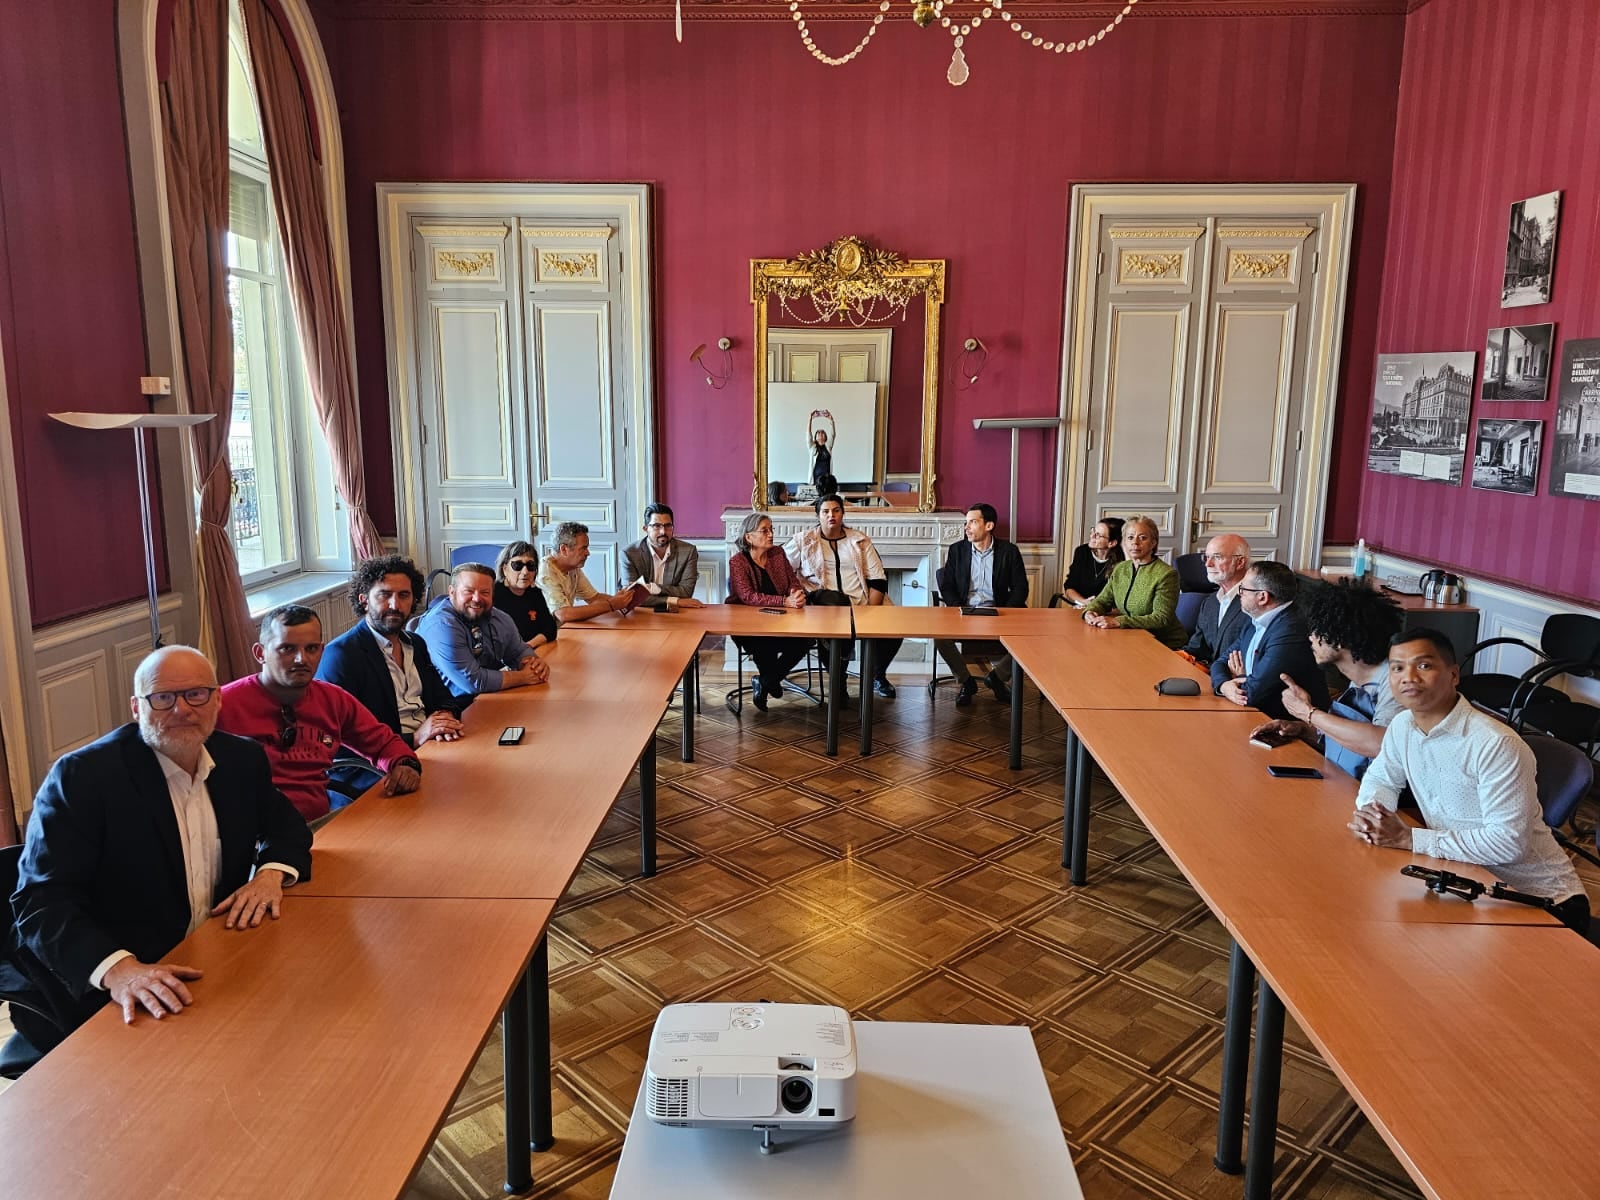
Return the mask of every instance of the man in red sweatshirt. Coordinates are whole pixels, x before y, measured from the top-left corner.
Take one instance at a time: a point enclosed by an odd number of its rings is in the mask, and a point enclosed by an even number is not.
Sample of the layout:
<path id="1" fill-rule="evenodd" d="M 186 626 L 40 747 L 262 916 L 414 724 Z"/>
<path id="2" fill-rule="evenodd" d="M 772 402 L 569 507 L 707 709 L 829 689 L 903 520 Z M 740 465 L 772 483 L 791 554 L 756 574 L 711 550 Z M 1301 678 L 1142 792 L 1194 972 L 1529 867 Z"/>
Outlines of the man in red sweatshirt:
<path id="1" fill-rule="evenodd" d="M 384 773 L 383 795 L 412 792 L 420 785 L 421 764 L 410 747 L 343 688 L 314 678 L 324 645 L 319 617 L 312 608 L 287 604 L 273 610 L 264 618 L 254 653 L 261 666 L 259 674 L 224 685 L 218 729 L 256 741 L 266 751 L 275 784 L 309 823 L 330 813 L 327 771 L 342 743 L 362 755 Z M 334 808 L 349 801 L 336 794 Z"/>

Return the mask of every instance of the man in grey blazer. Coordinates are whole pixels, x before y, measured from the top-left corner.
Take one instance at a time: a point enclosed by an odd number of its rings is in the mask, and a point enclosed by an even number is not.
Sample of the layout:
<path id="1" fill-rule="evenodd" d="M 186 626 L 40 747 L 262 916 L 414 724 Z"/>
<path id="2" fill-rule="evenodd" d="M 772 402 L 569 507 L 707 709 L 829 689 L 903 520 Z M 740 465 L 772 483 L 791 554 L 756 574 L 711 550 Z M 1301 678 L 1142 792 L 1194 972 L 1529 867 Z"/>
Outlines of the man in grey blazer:
<path id="1" fill-rule="evenodd" d="M 701 603 L 693 596 L 698 580 L 698 553 L 695 547 L 674 537 L 674 514 L 669 506 L 653 502 L 644 511 L 644 539 L 624 549 L 628 583 L 643 582 L 652 598 L 644 603 L 652 607 L 672 609 L 701 607 Z"/>

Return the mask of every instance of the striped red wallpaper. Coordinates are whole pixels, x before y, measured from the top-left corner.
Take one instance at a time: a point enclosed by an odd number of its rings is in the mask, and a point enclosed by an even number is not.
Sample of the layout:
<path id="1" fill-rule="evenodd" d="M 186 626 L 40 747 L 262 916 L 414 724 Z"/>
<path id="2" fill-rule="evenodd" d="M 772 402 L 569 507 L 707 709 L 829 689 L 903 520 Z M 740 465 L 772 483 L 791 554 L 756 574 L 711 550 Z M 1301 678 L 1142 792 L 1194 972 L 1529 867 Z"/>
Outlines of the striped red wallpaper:
<path id="1" fill-rule="evenodd" d="M 719 507 L 748 497 L 751 459 L 749 258 L 802 252 L 850 232 L 909 256 L 948 258 L 951 284 L 943 331 L 947 346 L 979 335 L 992 352 L 980 385 L 958 394 L 947 375 L 939 433 L 940 496 L 950 503 L 1005 496 L 1009 438 L 972 430 L 975 415 L 1053 414 L 1058 405 L 1069 187 L 1082 181 L 1353 181 L 1361 187 L 1343 391 L 1357 418 L 1340 424 L 1331 536 L 1352 537 L 1379 296 L 1404 20 L 1403 16 L 1132 19 L 1093 52 L 1063 58 L 1026 48 L 1002 28 L 984 29 L 966 47 L 972 80 L 959 90 L 944 82 L 951 38 L 896 16 L 855 64 L 831 70 L 808 57 L 788 23 L 690 22 L 679 46 L 668 21 L 623 23 L 345 18 L 323 19 L 344 123 L 364 441 L 373 513 L 390 510 L 390 437 L 373 189 L 378 180 L 646 180 L 654 186 L 662 491 L 689 537 L 720 533 Z M 1022 537 L 1050 536 L 1054 445 L 1033 434 L 1023 457 Z M 693 347 L 727 333 L 739 340 L 734 383 L 713 393 L 686 358 Z M 817 31 L 828 47 L 854 42 L 848 25 L 825 22 Z M 1085 23 L 1052 22 L 1047 38 Z"/>
<path id="2" fill-rule="evenodd" d="M 1406 35 L 1377 351 L 1386 353 L 1475 350 L 1480 376 L 1487 330 L 1502 325 L 1556 322 L 1556 376 L 1564 342 L 1600 335 L 1600 179 L 1600 89 L 1593 48 L 1600 43 L 1600 0 L 1435 0 L 1409 17 Z M 1600 599 L 1600 502 L 1553 497 L 1547 493 L 1558 379 L 1552 378 L 1549 398 L 1542 404 L 1475 403 L 1473 415 L 1543 419 L 1545 448 L 1537 495 L 1531 497 L 1362 473 L 1358 533 L 1389 550 L 1593 602 Z M 1500 298 L 1510 204 L 1554 189 L 1563 193 L 1551 303 L 1502 310 Z M 1348 405 L 1345 433 L 1351 436 L 1354 414 L 1371 408 L 1370 366 L 1362 404 Z"/>

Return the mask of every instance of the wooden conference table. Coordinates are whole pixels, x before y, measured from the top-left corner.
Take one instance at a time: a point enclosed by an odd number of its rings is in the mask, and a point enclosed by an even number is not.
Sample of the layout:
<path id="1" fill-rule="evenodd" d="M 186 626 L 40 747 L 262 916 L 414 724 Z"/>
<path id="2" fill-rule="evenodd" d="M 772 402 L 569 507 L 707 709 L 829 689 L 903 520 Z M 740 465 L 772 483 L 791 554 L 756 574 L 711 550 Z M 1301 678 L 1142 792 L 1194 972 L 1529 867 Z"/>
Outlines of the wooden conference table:
<path id="1" fill-rule="evenodd" d="M 204 969 L 192 1007 L 159 1023 L 143 1014 L 131 1028 L 108 1006 L 13 1085 L 0 1106 L 0 1155 L 8 1200 L 56 1200 L 69 1196 L 222 1195 L 234 1200 L 322 1197 L 391 1199 L 402 1192 L 433 1140 L 552 912 L 553 900 L 312 899 L 290 892 L 282 918 L 252 930 L 230 931 L 210 920 L 173 951 L 170 959 Z"/>

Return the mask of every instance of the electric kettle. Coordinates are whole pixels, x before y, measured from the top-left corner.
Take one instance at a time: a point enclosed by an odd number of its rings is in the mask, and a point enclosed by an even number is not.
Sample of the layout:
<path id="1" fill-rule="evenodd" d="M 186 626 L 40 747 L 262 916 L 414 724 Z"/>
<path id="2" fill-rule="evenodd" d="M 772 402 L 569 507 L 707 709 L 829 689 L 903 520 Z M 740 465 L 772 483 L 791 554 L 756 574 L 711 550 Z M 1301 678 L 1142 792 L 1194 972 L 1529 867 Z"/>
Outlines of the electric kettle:
<path id="1" fill-rule="evenodd" d="M 1419 587 L 1425 599 L 1429 599 L 1445 604 L 1457 604 L 1461 602 L 1463 589 L 1461 579 L 1458 575 L 1438 569 L 1425 572 L 1419 579 Z"/>

